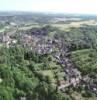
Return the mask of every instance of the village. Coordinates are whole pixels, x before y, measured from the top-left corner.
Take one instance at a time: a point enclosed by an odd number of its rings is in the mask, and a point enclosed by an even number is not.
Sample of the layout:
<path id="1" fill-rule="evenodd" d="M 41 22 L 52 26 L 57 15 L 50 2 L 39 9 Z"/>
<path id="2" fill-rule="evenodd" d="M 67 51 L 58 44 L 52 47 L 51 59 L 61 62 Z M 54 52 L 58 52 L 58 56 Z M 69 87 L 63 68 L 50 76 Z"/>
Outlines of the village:
<path id="1" fill-rule="evenodd" d="M 95 93 L 97 93 L 97 86 L 94 84 L 87 83 L 87 79 L 88 80 L 90 79 L 89 83 L 91 80 L 88 76 L 82 76 L 80 71 L 78 70 L 74 64 L 70 59 L 67 54 L 69 53 L 67 52 L 69 52 L 67 43 L 63 42 L 63 40 L 61 39 L 52 39 L 48 37 L 43 35 L 44 36 L 39 35 L 27 34 L 18 33 L 19 37 L 18 40 L 14 35 L 13 37 L 9 35 L 6 33 L 7 34 L 0 35 L 0 44 L 1 46 L 4 45 L 8 48 L 11 46 L 13 46 L 19 43 L 19 45 L 21 45 L 25 47 L 29 47 L 31 49 L 29 50 L 34 50 L 39 54 L 51 54 L 57 61 L 60 65 L 63 71 L 65 76 L 66 76 L 66 80 L 59 80 L 57 85 L 58 89 L 59 90 L 63 92 L 65 91 L 65 89 L 71 86 L 73 87 L 77 87 L 81 85 L 83 87 L 88 87 L 89 90 Z"/>

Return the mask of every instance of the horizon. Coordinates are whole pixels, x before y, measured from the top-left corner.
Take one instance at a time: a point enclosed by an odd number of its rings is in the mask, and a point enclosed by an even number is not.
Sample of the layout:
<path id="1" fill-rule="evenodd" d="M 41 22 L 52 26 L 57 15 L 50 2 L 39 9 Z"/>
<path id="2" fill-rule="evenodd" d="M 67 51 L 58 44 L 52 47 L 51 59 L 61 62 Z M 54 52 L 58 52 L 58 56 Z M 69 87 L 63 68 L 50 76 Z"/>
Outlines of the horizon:
<path id="1" fill-rule="evenodd" d="M 61 1 L 54 0 L 50 1 L 52 0 L 28 0 L 27 1 L 23 0 L 24 1 L 20 0 L 22 1 L 16 0 L 2 0 L 4 1 L 0 1 L 0 12 L 16 12 L 14 11 L 19 12 L 28 12 L 43 13 L 49 13 L 53 14 L 60 13 L 65 14 L 63 13 L 72 14 L 82 14 L 89 15 L 87 14 L 92 15 L 97 15 L 97 8 L 96 3 L 97 5 L 97 0 L 88 0 L 90 1 L 86 0 L 67 0 L 69 1 L 65 0 L 59 0 Z"/>
<path id="2" fill-rule="evenodd" d="M 79 16 L 93 16 L 97 17 L 97 14 L 92 14 L 78 13 L 74 13 L 60 12 L 46 12 L 42 11 L 44 12 L 40 11 L 42 12 L 34 11 L 19 11 L 12 10 L 8 11 L 0 11 L 0 13 L 2 13 L 6 14 L 6 13 L 14 15 L 22 15 L 22 14 L 26 15 L 27 13 L 30 14 L 41 14 L 50 15 L 48 14 L 55 15 L 66 15 Z"/>

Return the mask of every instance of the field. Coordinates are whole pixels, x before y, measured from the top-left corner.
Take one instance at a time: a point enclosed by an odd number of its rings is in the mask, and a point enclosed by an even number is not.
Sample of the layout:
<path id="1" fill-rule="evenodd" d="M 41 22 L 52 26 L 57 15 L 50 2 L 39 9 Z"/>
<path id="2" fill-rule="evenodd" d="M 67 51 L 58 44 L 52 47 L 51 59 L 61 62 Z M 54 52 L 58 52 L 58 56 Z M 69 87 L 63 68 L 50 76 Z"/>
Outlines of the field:
<path id="1" fill-rule="evenodd" d="M 88 74 L 96 71 L 97 69 L 97 54 L 95 50 L 89 49 L 83 49 L 85 50 L 80 50 L 72 52 L 71 54 L 71 58 L 72 60 L 75 64 L 81 71 L 82 72 L 86 74 Z"/>
<path id="2" fill-rule="evenodd" d="M 28 30 L 33 28 L 37 28 L 41 26 L 38 24 L 31 23 L 33 24 L 23 26 L 18 28 L 20 29 L 18 30 Z"/>
<path id="3" fill-rule="evenodd" d="M 78 21 L 72 20 L 69 22 L 68 23 L 63 20 L 63 22 L 57 21 L 56 23 L 54 22 L 50 22 L 52 23 L 51 26 L 56 27 L 64 31 L 68 31 L 71 27 L 78 28 L 84 25 L 93 25 L 93 26 L 97 25 L 97 21 L 95 20 L 87 20 L 83 21 L 85 20 L 80 20 Z"/>
<path id="4" fill-rule="evenodd" d="M 47 76 L 51 79 L 52 83 L 54 83 L 55 86 L 56 81 L 54 77 L 54 72 L 51 70 L 43 70 L 45 71 L 40 71 L 38 72 L 45 76 Z"/>

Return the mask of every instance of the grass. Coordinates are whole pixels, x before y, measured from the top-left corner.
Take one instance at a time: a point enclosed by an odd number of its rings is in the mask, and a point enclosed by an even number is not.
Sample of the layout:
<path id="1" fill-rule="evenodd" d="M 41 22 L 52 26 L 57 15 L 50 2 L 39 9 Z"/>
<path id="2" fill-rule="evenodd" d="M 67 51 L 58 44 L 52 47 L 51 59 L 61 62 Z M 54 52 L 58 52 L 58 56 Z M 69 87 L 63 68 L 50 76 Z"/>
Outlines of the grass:
<path id="1" fill-rule="evenodd" d="M 85 49 L 83 50 L 78 50 L 71 53 L 71 58 L 72 60 L 79 69 L 83 72 L 89 74 L 87 73 L 95 72 L 95 71 L 97 68 L 97 52 L 95 50 L 91 49 Z"/>
<path id="2" fill-rule="evenodd" d="M 51 26 L 58 28 L 60 28 L 58 29 L 65 31 L 63 30 L 67 31 L 66 30 L 68 31 L 70 27 L 68 24 L 51 24 Z"/>
<path id="3" fill-rule="evenodd" d="M 71 94 L 71 97 L 75 100 L 97 100 L 97 97 L 93 96 L 94 97 L 84 97 L 81 95 L 82 94 L 75 91 Z"/>
<path id="4" fill-rule="evenodd" d="M 49 69 L 47 69 L 39 71 L 38 72 L 45 76 L 49 76 L 50 80 L 51 79 L 53 85 L 54 83 L 54 87 L 56 84 L 56 80 L 55 76 L 56 74 L 54 73 L 58 73 L 58 75 L 62 80 L 64 76 L 64 71 L 62 74 L 61 70 L 62 70 L 61 66 L 56 64 L 56 62 L 54 58 L 53 57 L 51 62 L 49 62 Z"/>
<path id="5" fill-rule="evenodd" d="M 74 92 L 71 94 L 71 97 L 75 100 L 85 100 L 84 96 L 83 98 L 82 95 L 80 93 Z"/>
<path id="6" fill-rule="evenodd" d="M 53 74 L 52 70 L 46 70 L 42 71 L 39 71 L 45 76 L 50 76 L 52 79 L 53 76 Z"/>
<path id="7" fill-rule="evenodd" d="M 47 34 L 49 35 L 48 36 L 51 38 L 53 38 L 56 33 L 57 32 L 51 32 Z"/>
<path id="8" fill-rule="evenodd" d="M 24 26 L 19 28 L 19 30 L 28 30 L 32 28 L 36 28 L 41 27 L 37 24 L 33 24 L 33 25 Z"/>
<path id="9" fill-rule="evenodd" d="M 58 64 L 57 66 L 55 62 L 50 62 L 49 64 L 51 69 L 55 68 L 54 69 L 56 68 L 57 70 L 58 66 Z"/>
<path id="10" fill-rule="evenodd" d="M 3 29 L 0 29 L 0 32 L 4 32 L 5 31 L 4 27 Z"/>
<path id="11" fill-rule="evenodd" d="M 50 80 L 51 78 L 52 83 L 55 83 L 56 81 L 54 77 L 54 74 L 52 70 L 44 70 L 40 71 L 37 71 L 40 73 L 44 75 L 45 76 L 49 76 Z"/>
<path id="12" fill-rule="evenodd" d="M 85 21 L 73 21 L 70 23 L 64 23 L 66 22 L 62 23 L 55 23 L 53 22 L 52 21 L 51 26 L 59 28 L 61 30 L 65 31 L 69 31 L 69 30 L 71 27 L 78 28 L 84 25 L 84 24 L 87 25 L 93 25 L 93 26 L 97 25 L 97 21 L 93 20 L 87 20 Z M 58 22 L 60 22 L 59 20 Z M 63 19 L 63 21 L 64 21 L 64 20 Z"/>

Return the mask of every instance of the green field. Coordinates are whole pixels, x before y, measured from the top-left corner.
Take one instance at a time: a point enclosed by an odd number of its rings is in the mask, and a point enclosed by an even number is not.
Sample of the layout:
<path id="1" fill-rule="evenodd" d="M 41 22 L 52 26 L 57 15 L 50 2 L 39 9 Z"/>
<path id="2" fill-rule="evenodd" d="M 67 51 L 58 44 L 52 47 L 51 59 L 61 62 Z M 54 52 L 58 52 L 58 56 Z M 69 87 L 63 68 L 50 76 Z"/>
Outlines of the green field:
<path id="1" fill-rule="evenodd" d="M 37 23 L 36 25 L 32 25 L 20 27 L 19 30 L 28 30 L 33 28 L 37 28 L 40 27 Z"/>
<path id="2" fill-rule="evenodd" d="M 82 50 L 78 50 L 71 53 L 71 58 L 72 60 L 75 64 L 81 71 L 82 73 L 87 74 L 92 73 L 90 72 L 95 72 L 97 69 L 97 52 L 95 50 L 91 49 L 86 49 Z"/>

